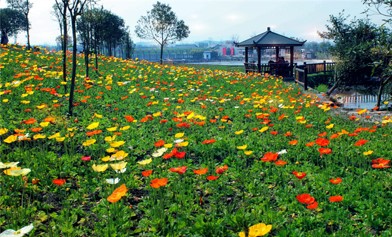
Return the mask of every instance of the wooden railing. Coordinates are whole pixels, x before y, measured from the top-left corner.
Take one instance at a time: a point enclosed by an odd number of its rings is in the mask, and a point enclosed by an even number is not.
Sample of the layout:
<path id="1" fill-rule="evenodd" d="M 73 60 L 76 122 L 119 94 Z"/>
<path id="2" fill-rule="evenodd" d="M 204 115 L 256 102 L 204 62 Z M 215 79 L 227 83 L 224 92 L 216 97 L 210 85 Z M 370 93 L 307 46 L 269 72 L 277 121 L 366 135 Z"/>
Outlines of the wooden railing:
<path id="1" fill-rule="evenodd" d="M 307 64 L 305 61 L 303 65 L 296 65 L 295 68 L 295 74 L 294 72 L 295 81 L 299 84 L 300 84 L 305 87 L 304 88 L 306 91 L 308 88 L 308 74 L 315 74 L 322 73 L 325 75 L 329 72 L 333 72 L 335 69 L 335 63 L 331 62 L 327 62 L 325 61 L 322 63 Z"/>
<path id="2" fill-rule="evenodd" d="M 258 67 L 257 63 L 244 63 L 246 73 L 253 72 L 268 73 L 270 74 L 284 76 L 284 77 L 288 76 L 292 76 L 292 68 L 289 63 L 277 64 L 279 63 L 260 64 L 260 70 Z"/>

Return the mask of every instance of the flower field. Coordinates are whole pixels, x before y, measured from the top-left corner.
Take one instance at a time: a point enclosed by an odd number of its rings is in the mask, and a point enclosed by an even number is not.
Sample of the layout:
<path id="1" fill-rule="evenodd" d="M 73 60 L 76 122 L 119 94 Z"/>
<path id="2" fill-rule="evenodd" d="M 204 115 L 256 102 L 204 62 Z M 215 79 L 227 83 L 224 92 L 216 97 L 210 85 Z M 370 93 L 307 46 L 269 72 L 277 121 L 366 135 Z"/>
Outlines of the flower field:
<path id="1" fill-rule="evenodd" d="M 384 117 L 382 121 L 372 122 L 370 112 L 364 109 L 349 117 L 337 116 L 333 106 L 321 103 L 315 95 L 303 93 L 297 85 L 283 82 L 280 78 L 182 66 L 161 65 L 140 61 L 128 61 L 111 57 L 100 57 L 99 76 L 94 71 L 90 78 L 85 78 L 82 57 L 78 67 L 73 118 L 66 117 L 69 96 L 64 90 L 60 54 L 45 51 L 33 52 L 14 46 L 0 48 L 0 236 L 90 236 L 356 236 L 392 236 L 392 179 L 390 165 L 392 154 L 392 118 Z M 12 235 L 21 228 L 21 235 Z"/>

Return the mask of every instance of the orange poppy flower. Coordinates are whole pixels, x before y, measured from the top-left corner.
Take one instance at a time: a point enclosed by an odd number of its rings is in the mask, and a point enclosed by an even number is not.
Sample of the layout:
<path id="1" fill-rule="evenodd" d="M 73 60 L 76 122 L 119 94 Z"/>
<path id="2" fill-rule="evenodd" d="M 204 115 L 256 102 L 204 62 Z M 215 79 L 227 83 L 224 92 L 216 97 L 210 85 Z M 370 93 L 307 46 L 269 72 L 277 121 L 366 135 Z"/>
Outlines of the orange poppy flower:
<path id="1" fill-rule="evenodd" d="M 142 175 L 143 177 L 147 177 L 151 175 L 153 172 L 153 170 L 144 170 L 143 172 L 142 170 Z"/>
<path id="2" fill-rule="evenodd" d="M 184 174 L 186 172 L 187 168 L 186 166 L 182 166 L 180 167 L 176 167 L 168 169 L 172 172 L 174 172 L 180 174 Z"/>
<path id="3" fill-rule="evenodd" d="M 125 185 L 126 184 L 122 184 L 121 186 L 115 189 L 112 193 L 107 199 L 109 202 L 114 203 L 118 201 L 126 194 L 128 190 Z"/>
<path id="4" fill-rule="evenodd" d="M 305 144 L 305 146 L 310 147 L 311 147 L 316 143 L 314 142 L 309 142 Z"/>
<path id="5" fill-rule="evenodd" d="M 335 184 L 340 184 L 342 182 L 342 178 L 338 177 L 337 178 L 333 178 L 329 180 L 330 183 Z"/>
<path id="6" fill-rule="evenodd" d="M 339 137 L 339 134 L 335 133 L 336 134 L 332 134 L 330 137 L 330 139 L 335 139 Z"/>
<path id="7" fill-rule="evenodd" d="M 338 195 L 336 196 L 330 196 L 329 199 L 330 202 L 339 202 L 343 201 L 343 196 Z"/>
<path id="8" fill-rule="evenodd" d="M 327 135 L 327 132 L 322 132 L 324 133 L 319 133 L 318 135 L 319 137 L 323 137 Z"/>
<path id="9" fill-rule="evenodd" d="M 41 127 L 35 127 L 30 129 L 31 131 L 36 133 L 41 131 L 43 128 Z"/>
<path id="10" fill-rule="evenodd" d="M 134 120 L 134 118 L 130 115 L 125 115 L 125 120 L 126 118 L 127 122 L 133 122 Z"/>
<path id="11" fill-rule="evenodd" d="M 318 150 L 320 154 L 321 155 L 328 154 L 332 153 L 332 150 L 329 148 L 324 148 L 322 147 L 318 149 Z"/>
<path id="12" fill-rule="evenodd" d="M 219 176 L 209 175 L 211 176 L 207 176 L 207 180 L 212 181 L 213 181 L 219 178 Z"/>
<path id="13" fill-rule="evenodd" d="M 287 164 L 287 162 L 282 160 L 278 160 L 274 162 L 275 164 L 275 165 L 279 166 L 283 166 Z"/>
<path id="14" fill-rule="evenodd" d="M 285 133 L 284 136 L 288 137 L 294 135 L 289 131 Z"/>
<path id="15" fill-rule="evenodd" d="M 301 180 L 302 179 L 305 177 L 306 177 L 306 173 L 305 172 L 301 172 L 293 171 L 292 174 L 294 174 L 297 178 Z"/>
<path id="16" fill-rule="evenodd" d="M 264 162 L 267 162 L 276 161 L 279 155 L 278 153 L 268 152 L 264 154 L 263 158 L 260 159 Z"/>
<path id="17" fill-rule="evenodd" d="M 321 137 L 317 139 L 316 139 L 315 143 L 320 146 L 328 146 L 329 144 L 329 140 L 325 138 L 321 138 Z"/>
<path id="18" fill-rule="evenodd" d="M 303 193 L 305 194 L 300 194 L 296 196 L 296 198 L 300 203 L 304 204 L 309 205 L 315 202 L 315 198 L 310 195 L 311 194 Z"/>
<path id="19" fill-rule="evenodd" d="M 270 134 L 275 136 L 276 135 L 278 134 L 278 131 L 271 131 Z"/>
<path id="20" fill-rule="evenodd" d="M 33 124 L 37 122 L 38 121 L 34 118 L 29 118 L 29 119 L 22 121 L 22 123 L 27 124 Z"/>
<path id="21" fill-rule="evenodd" d="M 150 184 L 151 187 L 154 188 L 159 188 L 167 185 L 168 181 L 168 179 L 166 178 L 155 178 L 157 179 L 153 179 Z"/>
<path id="22" fill-rule="evenodd" d="M 214 139 L 207 139 L 203 141 L 202 144 L 211 144 L 216 142 L 216 140 Z"/>
<path id="23" fill-rule="evenodd" d="M 390 168 L 389 162 L 390 164 L 390 162 L 391 161 L 383 158 L 378 158 L 373 160 L 372 161 L 372 168 L 380 169 L 389 168 Z"/>
<path id="24" fill-rule="evenodd" d="M 228 170 L 228 166 L 226 165 L 222 166 L 216 168 L 216 172 L 217 174 L 221 174 Z"/>
<path id="25" fill-rule="evenodd" d="M 207 173 L 208 172 L 208 168 L 200 168 L 202 169 L 193 170 L 193 172 L 197 175 L 203 175 Z"/>
<path id="26" fill-rule="evenodd" d="M 288 144 L 293 145 L 297 145 L 298 144 L 298 140 L 292 140 L 288 142 L 290 143 Z"/>
<path id="27" fill-rule="evenodd" d="M 365 145 L 368 141 L 369 140 L 361 139 L 357 141 L 354 145 L 355 146 L 361 146 Z"/>
<path id="28" fill-rule="evenodd" d="M 165 142 L 164 140 L 160 140 L 154 143 L 155 148 L 156 147 L 160 147 L 164 146 Z"/>

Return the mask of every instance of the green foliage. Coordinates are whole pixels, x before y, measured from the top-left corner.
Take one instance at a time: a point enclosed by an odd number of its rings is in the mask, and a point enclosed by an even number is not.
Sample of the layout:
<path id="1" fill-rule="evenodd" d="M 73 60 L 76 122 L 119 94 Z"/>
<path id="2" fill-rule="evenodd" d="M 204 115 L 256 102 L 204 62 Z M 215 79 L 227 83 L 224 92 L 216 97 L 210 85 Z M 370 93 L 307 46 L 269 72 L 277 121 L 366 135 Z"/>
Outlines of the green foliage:
<path id="1" fill-rule="evenodd" d="M 371 166 L 377 158 L 391 159 L 392 144 L 388 140 L 392 133 L 392 120 L 387 118 L 380 123 L 371 122 L 372 114 L 363 111 L 353 120 L 333 115 L 338 112 L 328 105 L 320 103 L 316 96 L 302 93 L 299 87 L 276 78 L 219 70 L 218 66 L 198 68 L 188 65 L 176 66 L 102 56 L 101 74 L 84 79 L 82 70 L 78 69 L 75 94 L 75 118 L 64 117 L 69 95 L 61 92 L 61 61 L 59 53 L 27 51 L 23 48 L 3 46 L 0 50 L 0 142 L 0 207 L 0 233 L 7 229 L 18 229 L 31 223 L 35 224 L 30 236 L 237 236 L 241 232 L 260 222 L 273 225 L 270 236 L 391 236 L 391 176 L 390 168 L 376 169 Z M 32 170 L 24 177 L 6 175 L 4 163 L 19 162 L 17 166 Z M 310 193 L 318 203 L 318 207 L 311 210 L 297 201 L 296 195 Z M 170 154 L 174 149 L 186 153 L 184 158 L 167 158 L 157 155 L 159 139 L 169 148 L 160 155 Z M 128 187 L 126 193 L 114 204 L 106 199 L 121 185 Z M 284 165 L 260 160 L 267 152 L 275 153 L 280 152 L 275 158 L 288 163 Z M 150 185 L 155 178 L 168 178 L 168 184 L 156 189 Z M 329 196 L 342 195 L 344 199 L 336 203 L 329 202 Z M 124 170 L 113 170 L 112 165 L 127 161 Z M 93 165 L 106 165 L 110 168 L 102 172 L 94 171 Z M 187 170 L 183 174 L 172 172 L 171 168 L 186 166 Z M 306 177 L 300 180 L 293 175 L 293 171 L 306 172 Z M 113 152 L 121 151 L 128 153 L 127 157 L 115 157 Z M 331 153 L 322 155 L 318 152 L 321 147 L 331 149 Z M 339 184 L 332 184 L 329 180 L 340 176 L 343 181 Z M 314 144 L 321 137 L 328 140 L 330 144 Z M 109 184 L 106 179 L 119 178 L 119 184 Z M 55 185 L 53 181 L 60 178 L 66 181 L 63 185 Z M 201 168 L 208 168 L 205 174 L 195 174 Z M 148 170 L 153 170 L 149 177 L 141 173 Z M 211 174 L 218 178 L 211 181 L 207 179 Z M 79 64 L 84 59 L 77 56 Z M 93 144 L 85 144 L 94 138 Z"/>
<path id="2" fill-rule="evenodd" d="M 9 8 L 2 8 L 4 9 L 0 9 L 0 20 L 1 40 L 1 44 L 7 44 L 8 42 L 8 37 L 11 36 L 18 34 L 19 31 L 24 30 L 27 23 L 27 20 L 25 16 L 20 11 Z"/>
<path id="3" fill-rule="evenodd" d="M 323 93 L 327 92 L 328 90 L 328 86 L 324 84 L 319 84 L 315 89 L 320 92 Z"/>

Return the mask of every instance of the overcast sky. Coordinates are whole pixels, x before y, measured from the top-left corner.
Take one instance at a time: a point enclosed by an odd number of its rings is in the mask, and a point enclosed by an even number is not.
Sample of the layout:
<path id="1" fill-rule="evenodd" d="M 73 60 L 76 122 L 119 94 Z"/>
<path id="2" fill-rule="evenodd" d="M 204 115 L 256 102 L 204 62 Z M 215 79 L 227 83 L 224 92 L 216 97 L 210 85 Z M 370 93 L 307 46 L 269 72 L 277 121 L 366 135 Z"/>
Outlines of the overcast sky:
<path id="1" fill-rule="evenodd" d="M 324 31 L 330 15 L 336 15 L 343 10 L 352 17 L 365 18 L 365 14 L 360 14 L 366 9 L 361 0 L 160 0 L 161 3 L 169 4 L 179 19 L 184 20 L 185 24 L 189 26 L 191 32 L 188 38 L 183 42 L 192 42 L 206 40 L 230 40 L 234 37 L 240 41 L 245 40 L 250 37 L 263 32 L 270 26 L 272 31 L 288 36 L 310 41 L 323 41 L 318 36 L 317 31 Z M 54 0 L 29 0 L 34 4 L 30 14 L 31 26 L 31 45 L 44 44 L 55 44 L 55 39 L 59 32 L 57 21 L 51 13 Z M 135 26 L 139 18 L 147 13 L 157 1 L 153 0 L 99 0 L 97 5 L 103 7 L 124 19 L 126 25 L 130 28 L 133 42 L 145 41 L 138 38 L 134 32 Z M 22 44 L 26 42 L 24 33 L 18 36 L 17 41 Z M 7 7 L 6 0 L 0 0 L 0 8 Z M 377 17 L 372 17 L 374 23 L 382 23 Z M 12 37 L 9 42 L 15 42 Z"/>

